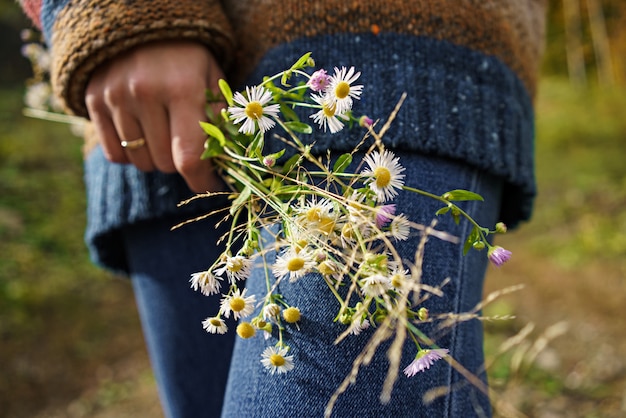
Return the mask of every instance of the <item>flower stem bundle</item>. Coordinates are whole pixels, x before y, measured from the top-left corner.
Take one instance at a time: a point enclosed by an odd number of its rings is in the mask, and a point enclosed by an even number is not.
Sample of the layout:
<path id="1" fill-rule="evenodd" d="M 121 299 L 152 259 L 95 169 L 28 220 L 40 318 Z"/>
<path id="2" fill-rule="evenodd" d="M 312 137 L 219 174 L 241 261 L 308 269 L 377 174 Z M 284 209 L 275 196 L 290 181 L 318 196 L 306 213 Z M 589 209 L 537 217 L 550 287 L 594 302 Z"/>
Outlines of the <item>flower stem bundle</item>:
<path id="1" fill-rule="evenodd" d="M 368 328 L 390 327 L 402 330 L 416 346 L 416 359 L 403 369 L 408 378 L 428 369 L 432 363 L 448 355 L 448 349 L 436 347 L 420 330 L 420 324 L 431 321 L 428 310 L 421 305 L 427 294 L 439 294 L 442 290 L 420 283 L 419 259 L 409 261 L 402 259 L 397 248 L 417 233 L 454 241 L 455 237 L 434 228 L 414 223 L 405 214 L 397 213 L 394 200 L 404 193 L 416 193 L 440 203 L 441 207 L 434 216 L 452 216 L 456 223 L 463 221 L 471 223 L 471 232 L 463 244 L 463 251 L 487 249 L 488 259 L 499 266 L 510 258 L 510 252 L 488 243 L 488 235 L 506 230 L 503 224 L 491 230 L 480 225 L 456 204 L 460 201 L 483 200 L 479 194 L 459 189 L 436 195 L 406 183 L 405 170 L 399 158 L 384 146 L 382 137 L 393 117 L 377 132 L 374 120 L 367 116 L 354 114 L 354 104 L 364 93 L 364 86 L 358 84 L 360 73 L 354 68 L 319 69 L 310 73 L 315 64 L 310 53 L 304 55 L 290 68 L 234 94 L 225 80 L 220 82 L 221 97 L 210 97 L 214 101 L 223 100 L 228 106 L 218 114 L 209 113 L 210 121 L 200 123 L 207 135 L 203 158 L 209 158 L 232 190 L 227 217 L 231 223 L 224 253 L 205 271 L 192 274 L 191 286 L 207 295 L 223 293 L 218 312 L 204 321 L 204 328 L 210 333 L 226 333 L 227 328 L 223 318 L 245 318 L 245 327 L 237 330 L 241 337 L 250 338 L 256 336 L 251 327 L 277 343 L 258 355 L 270 374 L 285 373 L 298 366 L 291 355 L 286 329 L 297 323 L 305 313 L 285 299 L 278 289 L 309 275 L 321 276 L 337 303 L 335 321 L 345 325 L 344 333 L 337 336 L 337 343 Z M 346 128 L 363 129 L 363 139 L 352 152 L 324 159 L 302 136 L 312 134 L 315 128 L 333 134 Z M 242 285 L 255 268 L 264 268 L 266 280 L 266 294 L 248 295 Z M 277 152 L 266 152 L 268 140 L 282 141 L 284 148 Z M 263 231 L 273 231 L 275 244 L 268 247 Z M 275 261 L 269 262 L 266 254 L 276 249 Z M 359 151 L 369 138 L 374 139 L 366 151 Z M 359 165 L 353 159 L 358 151 L 364 156 Z M 423 249 L 415 252 L 417 258 L 423 256 Z M 282 134 L 267 138 L 278 129 Z"/>

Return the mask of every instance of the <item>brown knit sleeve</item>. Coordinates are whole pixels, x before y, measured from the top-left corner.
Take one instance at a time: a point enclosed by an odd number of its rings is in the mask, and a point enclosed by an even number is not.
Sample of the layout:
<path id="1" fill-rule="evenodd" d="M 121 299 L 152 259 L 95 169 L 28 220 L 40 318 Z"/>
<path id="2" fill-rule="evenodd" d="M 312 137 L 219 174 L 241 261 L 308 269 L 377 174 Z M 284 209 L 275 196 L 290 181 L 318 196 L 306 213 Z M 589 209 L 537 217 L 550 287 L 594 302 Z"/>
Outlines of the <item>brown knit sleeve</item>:
<path id="1" fill-rule="evenodd" d="M 234 46 L 231 26 L 222 10 L 218 0 L 70 0 L 57 16 L 50 41 L 53 59 L 51 70 L 52 84 L 56 95 L 62 99 L 68 111 L 77 115 L 87 117 L 87 111 L 84 98 L 86 86 L 93 70 L 106 60 L 120 53 L 143 43 L 159 40 L 186 39 L 195 40 L 205 44 L 213 53 L 220 64 L 226 69 L 232 59 Z"/>

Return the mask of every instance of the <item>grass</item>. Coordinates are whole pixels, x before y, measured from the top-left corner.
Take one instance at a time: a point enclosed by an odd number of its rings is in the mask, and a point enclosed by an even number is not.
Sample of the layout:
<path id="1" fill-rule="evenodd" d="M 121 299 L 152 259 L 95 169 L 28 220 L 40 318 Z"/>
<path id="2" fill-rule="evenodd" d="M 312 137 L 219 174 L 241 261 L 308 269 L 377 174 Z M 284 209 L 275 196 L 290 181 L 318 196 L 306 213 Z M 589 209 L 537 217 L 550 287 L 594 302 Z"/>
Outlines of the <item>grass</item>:
<path id="1" fill-rule="evenodd" d="M 626 269 L 626 213 L 623 209 L 626 204 L 626 167 L 624 160 L 626 129 L 626 102 L 623 89 L 605 89 L 575 90 L 563 79 L 548 79 L 541 84 L 537 112 L 537 168 L 539 188 L 536 215 L 532 223 L 525 229 L 530 238 L 531 249 L 537 254 L 549 253 L 565 267 L 575 268 L 595 260 L 617 264 Z"/>
<path id="2" fill-rule="evenodd" d="M 525 284 L 525 289 L 501 300 L 486 309 L 486 315 L 516 314 L 516 320 L 503 323 L 486 323 L 486 354 L 494 365 L 489 371 L 492 387 L 499 398 L 527 416 L 602 417 L 617 417 L 626 415 L 626 338 L 623 334 L 626 324 L 621 313 L 626 287 L 626 180 L 626 165 L 623 161 L 626 149 L 626 88 L 576 90 L 565 79 L 545 78 L 541 83 L 537 105 L 537 133 L 536 154 L 538 193 L 533 221 L 502 238 L 499 243 L 513 251 L 513 258 L 507 266 L 489 271 L 486 285 L 488 292 L 519 283 Z M 504 355 L 497 355 L 502 343 L 528 325 L 535 329 Z M 558 325 L 568 328 L 551 339 L 549 333 Z M 533 346 L 541 348 L 535 358 L 529 356 Z"/>
<path id="3" fill-rule="evenodd" d="M 82 239 L 85 221 L 85 206 L 82 176 L 81 140 L 73 136 L 66 126 L 26 118 L 21 115 L 21 91 L 14 89 L 0 91 L 0 263 L 0 367 L 3 371 L 3 378 L 0 382 L 0 408 L 7 417 L 33 416 L 36 411 L 79 398 L 86 387 L 99 385 L 98 370 L 108 369 L 126 357 L 135 359 L 137 364 L 147 368 L 141 335 L 130 287 L 127 282 L 112 277 L 91 265 Z"/>

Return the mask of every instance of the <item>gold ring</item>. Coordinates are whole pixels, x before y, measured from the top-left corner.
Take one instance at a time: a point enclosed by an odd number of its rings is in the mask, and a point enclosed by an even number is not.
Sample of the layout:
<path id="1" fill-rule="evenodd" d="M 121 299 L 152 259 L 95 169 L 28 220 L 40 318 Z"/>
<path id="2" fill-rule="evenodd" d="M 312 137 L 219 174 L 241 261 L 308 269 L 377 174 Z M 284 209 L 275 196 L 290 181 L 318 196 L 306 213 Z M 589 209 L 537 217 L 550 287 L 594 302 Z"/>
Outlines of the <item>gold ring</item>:
<path id="1" fill-rule="evenodd" d="M 146 144 L 146 140 L 143 138 L 138 138 L 138 139 L 130 141 L 124 141 L 126 140 L 121 141 L 121 146 L 126 149 L 130 149 L 131 150 L 140 148 Z"/>

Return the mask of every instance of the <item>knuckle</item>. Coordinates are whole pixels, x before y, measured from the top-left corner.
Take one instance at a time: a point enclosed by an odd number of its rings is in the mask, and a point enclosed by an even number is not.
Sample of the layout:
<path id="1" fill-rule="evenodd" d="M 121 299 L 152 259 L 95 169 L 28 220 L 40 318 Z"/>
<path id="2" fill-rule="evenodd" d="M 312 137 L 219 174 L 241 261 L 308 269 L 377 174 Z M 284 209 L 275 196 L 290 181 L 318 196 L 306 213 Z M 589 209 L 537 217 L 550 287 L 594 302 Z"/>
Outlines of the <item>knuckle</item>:
<path id="1" fill-rule="evenodd" d="M 134 97 L 140 99 L 150 99 L 156 96 L 156 87 L 149 77 L 136 77 L 129 80 L 128 85 L 130 94 Z"/>
<path id="2" fill-rule="evenodd" d="M 198 155 L 194 154 L 196 153 L 185 152 L 178 153 L 174 163 L 176 170 L 185 176 L 193 176 L 198 172 L 201 167 L 203 162 Z"/>
<path id="3" fill-rule="evenodd" d="M 85 103 L 89 112 L 92 113 L 98 112 L 102 112 L 106 106 L 103 97 L 99 92 L 93 91 L 88 90 L 85 95 Z"/>
<path id="4" fill-rule="evenodd" d="M 105 147 L 103 150 L 104 155 L 107 160 L 113 163 L 123 164 L 128 162 L 126 156 L 123 152 L 119 152 L 111 150 L 110 150 Z"/>
<path id="5" fill-rule="evenodd" d="M 125 95 L 123 87 L 118 85 L 110 86 L 104 89 L 103 96 L 104 94 L 104 102 L 110 105 L 113 105 L 121 103 L 125 101 Z"/>

